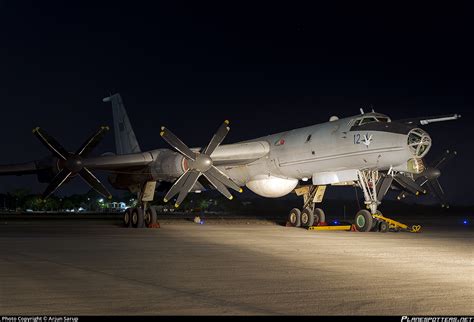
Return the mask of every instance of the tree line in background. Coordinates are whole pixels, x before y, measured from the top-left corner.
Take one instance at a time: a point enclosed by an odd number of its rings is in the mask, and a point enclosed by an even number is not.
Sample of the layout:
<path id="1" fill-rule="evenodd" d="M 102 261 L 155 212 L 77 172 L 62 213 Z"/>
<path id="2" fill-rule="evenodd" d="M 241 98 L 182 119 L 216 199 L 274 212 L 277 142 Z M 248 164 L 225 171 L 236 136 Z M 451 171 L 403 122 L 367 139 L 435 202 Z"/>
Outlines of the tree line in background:
<path id="1" fill-rule="evenodd" d="M 86 194 L 75 194 L 68 196 L 57 196 L 53 195 L 42 201 L 41 195 L 32 193 L 27 189 L 17 189 L 5 194 L 0 194 L 0 208 L 4 211 L 15 211 L 17 212 L 28 211 L 106 211 L 112 209 L 112 204 L 122 203 L 127 207 L 131 207 L 136 206 L 136 195 L 129 192 L 124 192 L 119 196 L 115 196 L 111 201 L 104 198 L 93 190 L 89 190 Z M 179 211 L 238 211 L 250 203 L 247 201 L 230 201 L 220 195 L 216 195 L 212 194 L 191 194 L 181 205 Z M 174 209 L 174 204 L 171 202 L 164 204 L 163 197 L 159 192 L 156 193 L 154 201 L 149 204 L 165 210 Z"/>
<path id="2" fill-rule="evenodd" d="M 17 189 L 5 194 L 0 194 L 0 208 L 6 211 L 25 211 L 29 210 L 36 211 L 56 211 L 77 210 L 81 208 L 85 210 L 97 211 L 106 207 L 107 203 L 102 197 L 94 191 L 90 191 L 85 194 L 76 194 L 68 196 L 59 197 L 53 195 L 43 201 L 40 194 L 32 194 L 30 190 L 26 189 Z"/>

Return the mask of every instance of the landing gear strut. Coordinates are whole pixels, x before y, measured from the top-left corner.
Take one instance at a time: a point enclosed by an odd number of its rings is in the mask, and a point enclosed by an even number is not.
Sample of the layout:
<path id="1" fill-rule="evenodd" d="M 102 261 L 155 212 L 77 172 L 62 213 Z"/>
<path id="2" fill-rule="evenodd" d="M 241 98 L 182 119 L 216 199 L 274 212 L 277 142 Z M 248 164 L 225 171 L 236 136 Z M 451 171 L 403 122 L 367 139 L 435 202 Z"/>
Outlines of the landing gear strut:
<path id="1" fill-rule="evenodd" d="M 377 209 L 386 193 L 390 187 L 393 180 L 393 176 L 389 174 L 383 175 L 379 174 L 378 170 L 361 170 L 363 171 L 358 171 L 359 185 L 364 192 L 365 204 L 368 210 L 361 210 L 356 214 L 354 222 L 355 227 L 358 231 L 363 232 L 374 231 L 387 232 L 389 229 L 389 225 L 382 220 L 378 220 L 377 216 L 382 216 L 382 213 Z"/>
<path id="2" fill-rule="evenodd" d="M 138 205 L 133 208 L 129 208 L 124 212 L 123 217 L 123 223 L 125 227 L 141 228 L 148 227 L 159 227 L 156 210 L 147 203 L 153 200 L 156 182 L 146 182 L 145 184 L 141 185 L 139 189 L 137 189 L 137 195 Z"/>
<path id="3" fill-rule="evenodd" d="M 325 192 L 326 186 L 305 186 L 294 190 L 298 196 L 303 196 L 304 200 L 304 204 L 302 210 L 295 208 L 290 211 L 288 218 L 288 222 L 291 226 L 296 227 L 303 227 L 307 228 L 312 226 L 316 226 L 321 223 L 325 223 L 325 215 L 323 210 L 315 207 L 316 203 L 320 203 L 322 200 Z"/>

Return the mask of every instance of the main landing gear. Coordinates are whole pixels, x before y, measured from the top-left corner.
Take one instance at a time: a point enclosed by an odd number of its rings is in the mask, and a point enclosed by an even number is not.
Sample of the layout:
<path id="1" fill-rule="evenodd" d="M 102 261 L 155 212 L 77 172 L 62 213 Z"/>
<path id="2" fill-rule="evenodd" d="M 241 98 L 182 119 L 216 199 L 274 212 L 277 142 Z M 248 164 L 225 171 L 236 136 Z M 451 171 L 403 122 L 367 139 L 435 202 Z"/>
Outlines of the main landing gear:
<path id="1" fill-rule="evenodd" d="M 156 182 L 147 182 L 139 188 L 137 192 L 138 198 L 137 197 L 138 203 L 137 207 L 131 208 L 126 209 L 123 215 L 123 224 L 125 227 L 142 228 L 148 227 L 149 228 L 158 228 L 159 224 L 157 218 L 157 214 L 155 208 L 151 207 L 148 202 L 153 200 L 154 191 L 155 191 Z"/>
<path id="2" fill-rule="evenodd" d="M 153 227 L 158 225 L 157 215 L 156 211 L 153 207 L 147 206 L 145 209 L 143 205 L 138 207 L 126 209 L 123 215 L 123 223 L 125 227 L 142 228 L 149 227 Z"/>
<path id="3" fill-rule="evenodd" d="M 301 227 L 308 228 L 312 226 L 316 226 L 321 224 L 325 224 L 325 215 L 323 210 L 315 207 L 315 204 L 321 202 L 324 195 L 325 190 L 326 186 L 306 186 L 296 189 L 297 196 L 304 196 L 304 204 L 302 210 L 297 208 L 293 208 L 290 212 L 288 218 L 288 222 L 291 226 L 296 227 Z"/>
<path id="4" fill-rule="evenodd" d="M 377 208 L 386 194 L 391 185 L 393 180 L 393 176 L 389 174 L 381 174 L 376 170 L 363 170 L 358 172 L 358 184 L 364 193 L 366 209 L 358 211 L 354 219 L 354 226 L 357 231 L 362 232 L 376 231 L 383 232 L 388 232 L 390 229 L 390 225 L 387 220 Z M 296 195 L 304 197 L 304 205 L 302 210 L 295 208 L 290 211 L 288 218 L 288 223 L 294 227 L 303 227 L 307 228 L 320 225 L 325 225 L 325 215 L 323 210 L 315 207 L 315 203 L 321 203 L 327 186 L 317 186 L 309 185 L 295 189 Z"/>

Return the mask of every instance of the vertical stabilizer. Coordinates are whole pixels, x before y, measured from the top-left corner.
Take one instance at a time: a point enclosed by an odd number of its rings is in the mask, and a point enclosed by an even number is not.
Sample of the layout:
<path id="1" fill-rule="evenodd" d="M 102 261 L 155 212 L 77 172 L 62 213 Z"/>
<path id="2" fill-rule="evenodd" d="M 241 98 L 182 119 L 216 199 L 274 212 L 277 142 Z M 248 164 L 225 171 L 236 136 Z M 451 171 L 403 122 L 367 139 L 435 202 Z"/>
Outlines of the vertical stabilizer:
<path id="1" fill-rule="evenodd" d="M 112 104 L 113 113 L 114 131 L 115 137 L 116 153 L 120 155 L 125 154 L 136 153 L 141 152 L 140 148 L 126 112 L 124 105 L 121 98 L 120 94 L 117 93 L 103 99 L 103 102 L 111 102 Z"/>

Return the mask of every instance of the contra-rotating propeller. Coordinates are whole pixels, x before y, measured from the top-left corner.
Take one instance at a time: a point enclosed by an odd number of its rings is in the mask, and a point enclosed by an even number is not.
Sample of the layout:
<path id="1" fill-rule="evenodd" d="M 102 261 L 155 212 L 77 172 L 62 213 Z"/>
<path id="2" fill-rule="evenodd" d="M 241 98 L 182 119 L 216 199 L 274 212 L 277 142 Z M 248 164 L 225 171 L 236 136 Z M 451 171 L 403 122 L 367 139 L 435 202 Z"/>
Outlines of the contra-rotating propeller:
<path id="1" fill-rule="evenodd" d="M 213 165 L 213 161 L 210 156 L 222 142 L 230 130 L 229 126 L 229 121 L 225 120 L 214 135 L 206 148 L 200 152 L 194 152 L 170 131 L 163 126 L 160 134 L 163 138 L 168 143 L 181 154 L 184 156 L 187 161 L 188 169 L 178 178 L 165 196 L 164 201 L 167 202 L 177 194 L 179 194 L 174 207 L 179 207 L 179 206 L 193 187 L 202 174 L 212 185 L 217 190 L 232 201 L 233 197 L 227 187 L 242 193 L 242 189 L 221 171 Z"/>
<path id="2" fill-rule="evenodd" d="M 39 127 L 33 128 L 33 133 L 58 159 L 58 167 L 60 170 L 55 176 L 49 184 L 42 196 L 44 200 L 53 193 L 65 182 L 70 178 L 78 174 L 91 187 L 105 197 L 110 199 L 112 197 L 110 193 L 105 187 L 82 163 L 83 158 L 88 156 L 93 149 L 97 146 L 109 129 L 107 126 L 102 126 L 99 130 L 86 140 L 82 146 L 74 153 L 68 152 L 50 135 Z"/>
<path id="3" fill-rule="evenodd" d="M 448 207 L 444 191 L 438 180 L 441 174 L 441 169 L 451 160 L 457 155 L 456 151 L 451 152 L 450 150 L 446 150 L 439 158 L 428 167 L 420 174 L 413 180 L 407 177 L 405 177 L 408 182 L 412 185 L 419 187 L 424 190 L 425 184 L 430 193 L 440 202 L 443 207 Z M 408 192 L 414 193 L 411 189 L 407 189 L 408 185 L 404 185 L 400 184 L 404 190 L 399 195 L 397 198 L 398 199 L 406 198 Z"/>

